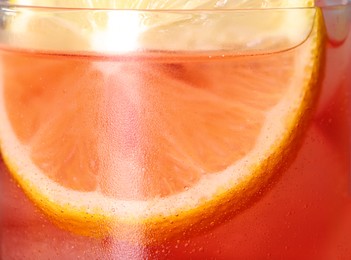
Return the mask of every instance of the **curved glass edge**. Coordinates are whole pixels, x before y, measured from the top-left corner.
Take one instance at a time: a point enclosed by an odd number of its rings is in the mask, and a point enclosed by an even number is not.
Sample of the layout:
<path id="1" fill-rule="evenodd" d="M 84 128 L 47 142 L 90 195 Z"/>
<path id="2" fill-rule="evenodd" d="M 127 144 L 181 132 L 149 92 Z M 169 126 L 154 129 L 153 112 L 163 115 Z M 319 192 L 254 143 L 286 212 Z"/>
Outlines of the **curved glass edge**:
<path id="1" fill-rule="evenodd" d="M 224 52 L 228 51 L 240 54 L 254 54 L 278 52 L 293 48 L 304 42 L 308 37 L 313 26 L 316 8 L 267 9 L 207 11 L 173 11 L 169 10 L 165 11 L 116 10 L 44 9 L 16 7 L 1 9 L 0 44 L 5 47 L 36 50 L 62 52 L 86 52 L 121 53 L 138 51 L 199 52 L 219 51 Z"/>

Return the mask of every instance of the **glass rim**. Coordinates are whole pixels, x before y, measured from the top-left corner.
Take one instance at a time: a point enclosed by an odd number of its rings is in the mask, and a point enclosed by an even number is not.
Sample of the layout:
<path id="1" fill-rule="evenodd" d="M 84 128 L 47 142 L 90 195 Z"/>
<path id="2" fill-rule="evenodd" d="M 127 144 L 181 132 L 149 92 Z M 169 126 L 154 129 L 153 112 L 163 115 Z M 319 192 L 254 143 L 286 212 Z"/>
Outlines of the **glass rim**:
<path id="1" fill-rule="evenodd" d="M 185 9 L 177 8 L 157 8 L 151 9 L 142 8 L 138 9 L 134 8 L 92 7 L 87 7 L 59 6 L 40 5 L 20 4 L 15 4 L 0 0 L 0 12 L 5 11 L 4 8 L 25 9 L 29 9 L 32 11 L 92 11 L 105 11 L 128 12 L 134 12 L 157 13 L 165 13 L 169 12 L 180 13 L 199 13 L 203 12 L 208 13 L 223 13 L 253 11 L 286 10 L 298 10 L 322 8 L 322 9 L 329 8 L 342 8 L 346 7 L 351 6 L 351 0 L 342 0 L 333 3 L 323 4 L 307 7 L 300 6 L 286 7 L 272 7 L 238 8 L 183 8 Z"/>

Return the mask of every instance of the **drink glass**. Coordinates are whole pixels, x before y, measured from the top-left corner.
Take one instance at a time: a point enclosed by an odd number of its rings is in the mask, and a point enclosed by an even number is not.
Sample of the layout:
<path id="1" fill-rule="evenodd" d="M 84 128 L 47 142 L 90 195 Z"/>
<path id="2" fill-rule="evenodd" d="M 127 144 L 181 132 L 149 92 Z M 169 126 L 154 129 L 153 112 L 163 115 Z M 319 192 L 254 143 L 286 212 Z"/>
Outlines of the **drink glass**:
<path id="1" fill-rule="evenodd" d="M 317 1 L 318 7 L 302 8 L 275 8 L 160 10 L 124 10 L 108 7 L 94 8 L 71 6 L 73 1 L 62 6 L 22 6 L 0 1 L 0 145 L 2 156 L 0 163 L 0 259 L 351 259 L 351 179 L 350 175 L 351 71 L 351 1 L 335 1 Z M 242 183 L 232 191 L 202 204 L 202 197 L 218 192 L 211 188 L 219 182 L 216 176 L 229 169 L 231 176 L 251 167 L 256 177 Z M 262 110 L 271 124 L 259 146 L 268 151 L 274 150 L 266 160 L 260 158 L 248 168 L 250 159 L 236 167 L 230 168 L 251 151 L 263 126 Z M 308 89 L 302 100 L 293 95 L 304 83 Z M 282 87 L 289 84 L 293 86 L 281 106 Z M 278 146 L 267 147 L 271 139 L 275 140 L 284 135 Z M 202 176 L 209 176 L 208 172 L 215 172 L 202 187 Z M 192 205 L 185 214 L 179 205 Z M 312 72 L 295 64 L 311 65 Z M 295 118 L 290 125 L 284 123 L 290 115 Z M 222 183 L 218 190 L 230 189 Z M 287 39 L 287 31 L 294 32 Z"/>

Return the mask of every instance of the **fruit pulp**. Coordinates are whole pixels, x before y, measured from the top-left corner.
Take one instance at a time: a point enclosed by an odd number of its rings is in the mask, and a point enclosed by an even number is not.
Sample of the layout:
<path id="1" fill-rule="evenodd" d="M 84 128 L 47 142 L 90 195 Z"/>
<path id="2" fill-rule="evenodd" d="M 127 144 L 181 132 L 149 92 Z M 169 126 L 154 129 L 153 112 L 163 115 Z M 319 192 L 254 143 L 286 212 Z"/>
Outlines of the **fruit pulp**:
<path id="1" fill-rule="evenodd" d="M 1 183 L 4 196 L 0 198 L 1 220 L 1 259 L 48 259 L 52 257 L 66 259 L 88 258 L 119 259 L 171 259 L 192 258 L 197 259 L 264 258 L 291 257 L 303 259 L 316 258 L 320 259 L 345 258 L 351 257 L 351 248 L 349 244 L 351 231 L 350 131 L 350 115 L 351 111 L 350 100 L 350 77 L 346 72 L 351 70 L 351 35 L 347 32 L 345 37 L 339 37 L 335 40 L 330 36 L 327 42 L 325 66 L 322 76 L 322 88 L 317 106 L 310 121 L 300 148 L 294 160 L 267 192 L 261 194 L 255 203 L 228 221 L 211 229 L 204 233 L 150 245 L 145 245 L 119 240 L 114 237 L 94 238 L 82 236 L 60 229 L 32 204 L 12 179 L 5 165 L 1 162 Z M 147 53 L 141 59 L 132 56 L 123 58 L 99 57 L 85 57 L 65 55 L 22 52 L 15 50 L 0 50 L 0 56 L 15 59 L 26 56 L 28 64 L 37 64 L 43 57 L 54 64 L 58 60 L 65 65 L 62 72 L 77 69 L 70 66 L 72 59 L 80 59 L 89 64 L 98 63 L 101 70 L 108 72 L 114 62 L 148 62 Z M 173 60 L 165 60 L 163 65 L 170 71 L 176 71 L 180 68 L 212 61 L 201 57 L 194 58 L 190 56 L 186 59 L 173 55 Z M 78 83 L 80 75 L 67 81 L 68 85 Z M 231 67 L 235 61 L 225 58 L 222 62 Z M 201 78 L 191 77 L 195 85 Z M 188 77 L 188 74 L 176 73 L 180 77 Z M 133 139 L 126 148 L 132 149 Z M 41 67 L 41 73 L 50 72 Z M 33 80 L 41 75 L 32 74 Z M 13 63 L 13 70 L 20 66 Z"/>

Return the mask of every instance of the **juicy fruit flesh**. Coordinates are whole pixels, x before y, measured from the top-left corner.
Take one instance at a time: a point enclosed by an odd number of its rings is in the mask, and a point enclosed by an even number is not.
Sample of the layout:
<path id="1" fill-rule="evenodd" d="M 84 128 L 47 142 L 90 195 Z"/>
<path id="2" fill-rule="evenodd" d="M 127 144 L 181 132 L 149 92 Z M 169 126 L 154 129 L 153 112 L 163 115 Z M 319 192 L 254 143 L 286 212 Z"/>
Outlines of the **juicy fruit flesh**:
<path id="1" fill-rule="evenodd" d="M 293 59 L 290 52 L 268 56 L 221 58 L 186 58 L 186 62 L 170 63 L 166 60 L 133 62 L 96 60 L 80 57 L 53 58 L 49 55 L 35 55 L 29 54 L 3 56 L 5 81 L 5 102 L 12 126 L 20 141 L 29 148 L 33 162 L 53 180 L 70 189 L 85 191 L 99 190 L 104 194 L 121 199 L 142 199 L 167 196 L 182 191 L 198 182 L 205 175 L 221 172 L 247 154 L 255 145 L 265 118 L 265 112 L 277 104 L 281 96 L 286 94 L 287 88 L 282 87 L 291 77 L 290 65 Z M 268 75 L 279 67 L 274 77 Z M 13 71 L 5 68 L 16 68 Z"/>
<path id="2" fill-rule="evenodd" d="M 0 128 L 1 145 L 5 160 L 16 179 L 34 201 L 62 227 L 85 235 L 99 235 L 113 230 L 128 239 L 133 232 L 142 229 L 147 237 L 153 237 L 157 241 L 161 236 L 185 232 L 196 223 L 206 221 L 213 223 L 229 216 L 247 205 L 285 166 L 295 152 L 309 116 L 309 111 L 317 92 L 318 65 L 320 61 L 319 50 L 321 42 L 321 21 L 319 15 L 311 37 L 301 46 L 290 51 L 261 56 L 229 57 L 219 55 L 218 59 L 229 67 L 235 63 L 238 69 L 232 81 L 244 86 L 249 76 L 252 84 L 232 91 L 218 86 L 219 75 L 223 78 L 222 71 L 214 70 L 215 80 L 198 72 L 197 66 L 206 63 L 203 58 L 196 57 L 191 59 L 195 66 L 182 59 L 137 60 L 141 64 L 148 64 L 142 69 L 131 66 L 126 57 L 122 57 L 123 71 L 116 81 L 114 70 L 107 70 L 100 62 L 109 62 L 106 58 L 92 62 L 94 69 L 75 66 L 89 76 L 65 80 L 64 76 L 56 89 L 46 91 L 39 88 L 35 97 L 21 93 L 22 85 L 12 93 L 10 86 L 16 81 L 15 73 L 5 70 L 5 87 L 0 95 L 1 99 L 6 100 L 0 110 L 0 120 L 5 123 Z M 16 130 L 18 121 L 24 122 L 24 113 L 13 116 L 16 112 L 9 101 L 23 98 L 24 102 L 34 100 L 31 108 L 40 107 L 46 94 L 52 98 L 46 110 L 40 110 L 39 117 Z M 84 192 L 64 188 L 78 183 L 77 179 L 86 174 L 81 167 L 88 168 L 87 172 L 97 175 L 94 183 L 85 183 Z M 174 179 L 175 172 L 182 174 L 179 190 L 162 183 L 162 177 L 168 181 Z M 41 54 L 34 59 L 42 60 L 46 57 L 62 59 L 86 61 L 87 57 L 64 57 Z M 84 82 L 87 91 L 80 91 L 66 83 Z M 190 79 L 177 78 L 177 69 L 185 75 L 199 74 L 203 78 L 188 76 Z M 77 171 L 72 179 L 72 173 L 64 172 L 60 177 L 63 161 L 65 166 Z M 93 82 L 108 83 L 102 88 L 97 88 Z M 185 166 L 194 171 L 180 171 L 178 165 Z M 262 70 L 261 78 L 254 79 L 255 72 Z M 244 128 L 236 129 L 238 125 L 254 129 L 251 133 Z M 117 184 L 108 181 L 111 173 L 114 177 Z M 192 134 L 191 139 L 198 143 L 188 142 L 189 136 L 181 133 Z M 4 54 L 3 65 L 11 61 Z M 245 143 L 234 152 L 233 146 Z M 169 134 L 168 129 L 182 129 Z M 114 98 L 120 101 L 116 110 Z M 125 170 L 124 174 L 117 175 L 120 169 Z M 137 176 L 125 176 L 134 171 Z M 130 185 L 118 187 L 124 181 Z M 199 66 L 206 72 L 211 70 L 205 67 Z M 132 193 L 131 197 L 124 197 L 127 192 Z M 34 54 L 23 54 L 28 59 Z M 199 148 L 199 143 L 210 151 Z M 252 116 L 249 121 L 243 113 Z M 252 62 L 246 67 L 245 59 Z M 254 102 L 255 96 L 263 96 Z M 205 87 L 192 86 L 200 83 Z M 154 152 L 161 158 L 152 157 Z M 135 171 L 141 168 L 142 175 Z M 246 132 L 254 136 L 246 137 Z M 224 216 L 216 216 L 221 211 Z M 233 108 L 241 113 L 235 114 Z M 179 117 L 178 110 L 184 115 Z M 226 72 L 233 73 L 233 68 Z M 112 88 L 118 87 L 117 93 Z M 129 119 L 135 115 L 136 120 Z M 135 146 L 138 150 L 135 156 Z"/>

